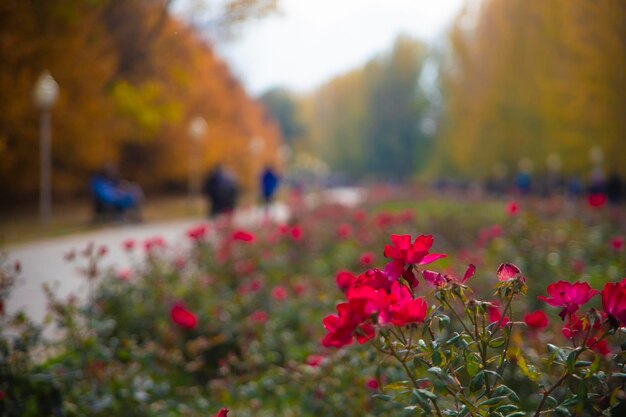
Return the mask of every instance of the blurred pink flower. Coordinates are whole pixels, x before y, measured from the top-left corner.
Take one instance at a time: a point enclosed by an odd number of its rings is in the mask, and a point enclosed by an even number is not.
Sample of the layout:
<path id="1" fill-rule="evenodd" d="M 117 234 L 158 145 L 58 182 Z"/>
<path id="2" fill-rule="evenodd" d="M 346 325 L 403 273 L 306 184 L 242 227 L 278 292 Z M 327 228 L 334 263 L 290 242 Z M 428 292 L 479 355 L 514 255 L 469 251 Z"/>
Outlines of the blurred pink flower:
<path id="1" fill-rule="evenodd" d="M 337 227 L 337 236 L 341 239 L 346 239 L 352 235 L 352 228 L 349 224 L 343 223 Z"/>
<path id="2" fill-rule="evenodd" d="M 502 263 L 498 268 L 497 272 L 497 276 L 499 281 L 507 281 L 511 279 L 517 278 L 521 271 L 516 265 L 509 263 Z"/>
<path id="3" fill-rule="evenodd" d="M 188 310 L 183 307 L 182 303 L 177 303 L 170 309 L 170 316 L 173 322 L 181 327 L 188 329 L 194 329 L 197 325 L 197 318 L 195 314 Z"/>
<path id="4" fill-rule="evenodd" d="M 623 236 L 616 236 L 612 238 L 611 237 L 610 243 L 613 250 L 618 251 L 622 251 L 624 247 L 625 240 Z"/>
<path id="5" fill-rule="evenodd" d="M 529 313 L 524 316 L 524 321 L 529 328 L 539 329 L 544 328 L 548 326 L 548 318 L 544 311 L 537 310 L 536 311 Z"/>
<path id="6" fill-rule="evenodd" d="M 294 293 L 298 296 L 302 296 L 306 291 L 306 287 L 305 285 L 301 283 L 297 283 L 294 287 Z"/>
<path id="7" fill-rule="evenodd" d="M 236 230 L 232 235 L 232 240 L 237 241 L 248 242 L 252 242 L 255 240 L 255 236 L 251 233 L 244 230 Z"/>
<path id="8" fill-rule="evenodd" d="M 99 247 L 97 255 L 98 257 L 102 257 L 106 255 L 108 252 L 108 247 L 103 245 Z"/>
<path id="9" fill-rule="evenodd" d="M 575 273 L 579 275 L 583 273 L 585 269 L 585 265 L 586 266 L 584 262 L 578 259 L 574 259 L 572 262 L 572 269 Z"/>
<path id="10" fill-rule="evenodd" d="M 607 202 L 607 196 L 603 193 L 593 193 L 595 194 L 590 194 L 588 197 L 588 203 L 590 207 L 595 208 L 599 208 L 604 206 Z"/>
<path id="11" fill-rule="evenodd" d="M 626 277 L 622 281 L 614 283 L 606 283 L 601 293 L 603 310 L 608 316 L 609 320 L 615 327 L 620 326 L 626 326 Z"/>
<path id="12" fill-rule="evenodd" d="M 509 202 L 506 206 L 506 213 L 510 216 L 514 216 L 518 214 L 519 210 L 519 206 L 517 202 Z"/>
<path id="13" fill-rule="evenodd" d="M 297 241 L 301 240 L 302 236 L 302 229 L 300 226 L 296 225 L 297 226 L 293 226 L 290 230 L 290 235 L 292 239 L 292 240 Z"/>
<path id="14" fill-rule="evenodd" d="M 149 238 L 144 241 L 144 249 L 147 253 L 151 253 L 154 250 L 158 248 L 164 248 L 166 244 L 165 245 L 165 240 L 161 237 L 160 236 L 156 236 L 156 237 Z"/>
<path id="15" fill-rule="evenodd" d="M 131 272 L 129 269 L 120 269 L 117 274 L 117 278 L 118 280 L 127 282 L 130 281 L 132 273 Z"/>
<path id="16" fill-rule="evenodd" d="M 605 356 L 609 355 L 611 353 L 611 349 L 609 348 L 607 340 L 604 339 L 600 340 L 595 336 L 591 336 L 587 341 L 587 347 Z"/>
<path id="17" fill-rule="evenodd" d="M 426 283 L 428 283 L 431 287 L 438 288 L 445 286 L 448 283 L 444 275 L 438 272 L 434 271 L 427 270 L 423 270 L 422 275 Z"/>
<path id="18" fill-rule="evenodd" d="M 489 317 L 490 323 L 496 323 L 500 322 L 500 328 L 504 328 L 507 324 L 509 322 L 509 318 L 505 316 L 503 319 L 502 314 L 499 309 L 499 303 L 495 302 L 488 305 L 487 310 Z"/>
<path id="19" fill-rule="evenodd" d="M 268 319 L 268 313 L 262 310 L 257 310 L 250 315 L 249 318 L 252 323 L 262 324 L 266 322 Z"/>
<path id="20" fill-rule="evenodd" d="M 467 269 L 466 270 L 463 278 L 461 281 L 461 283 L 465 283 L 475 274 L 476 268 L 474 264 L 469 264 Z"/>
<path id="21" fill-rule="evenodd" d="M 360 223 L 366 221 L 367 219 L 367 214 L 364 210 L 360 210 L 360 209 L 355 211 L 353 216 L 355 221 Z"/>
<path id="22" fill-rule="evenodd" d="M 363 266 L 368 266 L 372 264 L 375 256 L 373 252 L 365 252 L 360 255 L 359 259 L 359 263 Z"/>
<path id="23" fill-rule="evenodd" d="M 321 355 L 314 354 L 310 354 L 306 359 L 306 364 L 312 367 L 316 367 L 322 364 L 322 363 L 325 359 L 325 357 Z"/>
<path id="24" fill-rule="evenodd" d="M 123 241 L 122 244 L 123 249 L 128 252 L 133 251 L 136 245 L 136 241 L 134 239 L 130 238 Z"/>
<path id="25" fill-rule="evenodd" d="M 227 417 L 227 415 L 229 411 L 229 409 L 225 408 L 221 408 L 215 416 L 211 416 L 214 417 Z"/>
<path id="26" fill-rule="evenodd" d="M 559 307 L 563 307 L 559 315 L 563 320 L 566 314 L 574 314 L 583 305 L 589 301 L 598 291 L 591 288 L 588 283 L 582 283 L 578 282 L 572 283 L 564 281 L 560 281 L 548 285 L 547 290 L 549 297 L 541 296 L 537 298 L 552 306 Z"/>
<path id="27" fill-rule="evenodd" d="M 562 333 L 564 337 L 568 339 L 572 339 L 576 336 L 582 331 L 587 329 L 589 324 L 578 318 L 576 314 L 571 314 L 566 325 L 562 329 Z"/>
<path id="28" fill-rule="evenodd" d="M 182 255 L 178 256 L 177 256 L 174 261 L 174 266 L 179 270 L 183 269 L 187 262 L 187 258 L 186 258 Z"/>
<path id="29" fill-rule="evenodd" d="M 354 283 L 357 279 L 357 277 L 351 273 L 347 271 L 339 271 L 336 275 L 336 283 L 340 290 L 344 292 L 348 290 Z"/>
<path id="30" fill-rule="evenodd" d="M 192 240 L 197 242 L 198 241 L 204 240 L 208 232 L 208 225 L 204 224 L 199 224 L 188 229 L 186 233 L 187 237 Z"/>
<path id="31" fill-rule="evenodd" d="M 282 286 L 276 286 L 272 288 L 271 293 L 272 298 L 277 301 L 282 301 L 286 299 L 288 295 L 286 288 Z"/>
<path id="32" fill-rule="evenodd" d="M 391 245 L 387 244 L 384 249 L 384 256 L 400 263 L 408 263 L 422 265 L 428 264 L 447 256 L 444 254 L 430 254 L 429 251 L 433 243 L 433 237 L 430 235 L 421 235 L 415 238 L 415 242 L 411 243 L 411 235 L 399 235 L 391 234 Z"/>
<path id="33" fill-rule="evenodd" d="M 371 389 L 372 390 L 377 390 L 379 389 L 379 385 L 378 381 L 374 378 L 370 378 L 366 383 L 367 388 Z"/>

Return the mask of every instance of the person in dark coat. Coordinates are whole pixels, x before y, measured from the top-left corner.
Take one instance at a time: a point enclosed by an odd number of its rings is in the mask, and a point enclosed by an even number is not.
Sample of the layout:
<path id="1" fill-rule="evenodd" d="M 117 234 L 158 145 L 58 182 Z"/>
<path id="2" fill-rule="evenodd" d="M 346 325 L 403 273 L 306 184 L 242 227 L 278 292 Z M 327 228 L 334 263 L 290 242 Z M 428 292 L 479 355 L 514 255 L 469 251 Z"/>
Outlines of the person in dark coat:
<path id="1" fill-rule="evenodd" d="M 237 183 L 232 173 L 224 169 L 221 165 L 218 165 L 210 171 L 203 184 L 202 191 L 207 198 L 210 205 L 209 217 L 214 217 L 223 213 L 229 213 L 235 210 L 238 194 L 238 188 Z"/>
<path id="2" fill-rule="evenodd" d="M 608 200 L 610 204 L 615 205 L 619 205 L 622 199 L 623 187 L 622 181 L 620 177 L 616 172 L 612 172 L 607 181 L 606 186 L 606 191 Z"/>

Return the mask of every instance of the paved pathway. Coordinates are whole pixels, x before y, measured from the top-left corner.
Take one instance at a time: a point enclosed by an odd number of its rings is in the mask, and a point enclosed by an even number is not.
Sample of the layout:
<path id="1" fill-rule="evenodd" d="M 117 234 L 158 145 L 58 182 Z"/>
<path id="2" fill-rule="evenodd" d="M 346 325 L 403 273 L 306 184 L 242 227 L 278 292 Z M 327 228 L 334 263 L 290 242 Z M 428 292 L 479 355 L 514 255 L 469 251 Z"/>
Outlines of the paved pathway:
<path id="1" fill-rule="evenodd" d="M 22 245 L 10 246 L 3 250 L 8 253 L 9 263 L 19 259 L 23 268 L 20 277 L 7 302 L 6 308 L 9 313 L 23 308 L 34 321 L 39 322 L 44 318 L 46 309 L 46 299 L 41 287 L 45 283 L 56 284 L 55 293 L 64 298 L 71 293 L 79 295 L 84 294 L 84 280 L 76 270 L 76 264 L 67 262 L 64 257 L 69 251 L 83 249 L 91 242 L 97 245 L 104 245 L 109 249 L 100 266 L 105 267 L 114 266 L 120 268 L 129 267 L 131 260 L 121 247 L 124 240 L 131 238 L 139 242 L 151 237 L 162 236 L 169 245 L 185 244 L 185 232 L 192 226 L 207 221 L 201 217 L 163 223 L 132 225 L 122 225 L 99 231 L 60 238 L 48 239 Z M 336 202 L 350 206 L 358 204 L 362 198 L 362 191 L 354 188 L 328 190 L 324 193 L 323 200 Z M 261 209 L 253 208 L 237 212 L 235 221 L 243 226 L 257 222 L 263 215 Z M 289 214 L 286 205 L 276 204 L 271 207 L 271 217 L 279 221 L 287 220 Z M 322 198 L 310 200 L 311 205 L 319 202 Z"/>
<path id="2" fill-rule="evenodd" d="M 191 227 L 207 221 L 199 217 L 168 222 L 134 225 L 120 225 L 94 232 L 59 238 L 48 239 L 26 244 L 5 248 L 10 263 L 18 259 L 22 266 L 22 271 L 14 288 L 7 302 L 6 308 L 9 313 L 22 309 L 34 320 L 39 322 L 44 318 L 46 309 L 46 298 L 41 286 L 46 283 L 55 285 L 55 293 L 64 298 L 71 293 L 84 294 L 84 280 L 76 269 L 80 263 L 71 263 L 65 260 L 65 255 L 70 251 L 83 249 L 90 243 L 99 246 L 104 245 L 109 249 L 99 266 L 123 268 L 130 266 L 131 259 L 123 248 L 123 242 L 129 238 L 139 242 L 152 237 L 160 236 L 170 245 L 186 244 L 185 232 Z M 249 209 L 238 212 L 235 219 L 237 223 L 244 225 L 258 221 L 262 213 L 259 209 Z M 288 214 L 285 205 L 275 204 L 271 210 L 272 219 L 285 220 Z"/>

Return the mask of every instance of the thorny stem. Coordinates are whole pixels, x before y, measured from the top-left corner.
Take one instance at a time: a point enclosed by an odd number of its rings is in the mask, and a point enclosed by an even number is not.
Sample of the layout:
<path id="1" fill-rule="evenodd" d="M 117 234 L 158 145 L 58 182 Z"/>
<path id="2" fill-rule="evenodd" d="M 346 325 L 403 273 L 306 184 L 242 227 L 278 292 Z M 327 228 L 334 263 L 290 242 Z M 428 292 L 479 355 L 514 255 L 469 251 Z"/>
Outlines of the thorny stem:
<path id="1" fill-rule="evenodd" d="M 508 335 L 505 329 L 506 343 L 504 349 L 501 355 L 501 360 L 497 370 L 498 374 L 502 374 L 504 367 L 506 363 L 506 357 L 510 343 L 511 337 L 513 330 L 513 315 L 512 306 L 510 306 L 510 320 L 511 320 L 508 324 Z"/>
<path id="2" fill-rule="evenodd" d="M 569 375 L 569 371 L 567 371 L 548 391 L 544 392 L 543 396 L 537 408 L 533 417 L 539 417 L 544 404 L 547 399 L 548 396 L 557 388 L 562 384 Z"/>
<path id="3" fill-rule="evenodd" d="M 544 392 L 543 396 L 537 408 L 533 417 L 539 417 L 542 409 L 548 396 L 562 384 L 571 373 L 568 369 L 563 375 L 562 375 L 560 379 L 555 382 L 555 383 L 548 391 Z M 584 353 L 585 349 L 583 344 L 583 349 L 578 352 L 577 353 L 574 359 L 575 362 L 583 351 Z M 592 327 L 590 325 L 585 338 L 585 343 Z"/>
<path id="4" fill-rule="evenodd" d="M 391 351 L 392 356 L 398 360 L 411 380 L 413 385 L 416 389 L 420 388 L 418 383 L 413 373 L 408 367 L 406 363 L 397 353 L 392 346 Z M 443 417 L 441 412 L 436 401 L 436 399 L 432 398 L 431 401 L 439 417 Z"/>
<path id="5" fill-rule="evenodd" d="M 441 301 L 452 311 L 455 316 L 459 321 L 466 332 L 471 336 L 472 332 L 470 331 L 465 323 L 459 314 L 451 305 L 447 300 L 443 299 Z"/>
<path id="6" fill-rule="evenodd" d="M 432 398 L 431 401 L 436 411 L 438 416 L 443 417 L 443 416 L 441 412 L 437 403 L 436 399 Z"/>
<path id="7" fill-rule="evenodd" d="M 400 363 L 408 377 L 410 378 L 413 385 L 416 389 L 419 389 L 419 385 L 413 374 L 405 362 L 397 353 L 390 342 L 390 350 L 387 351 L 378 346 L 377 343 L 372 343 L 378 351 L 385 354 L 389 354 L 395 358 Z M 471 416 L 475 416 L 477 415 L 472 404 L 465 398 L 462 392 L 463 391 L 455 392 L 449 387 L 445 385 L 445 389 L 453 396 L 460 401 L 466 406 L 468 411 Z M 438 407 L 436 400 L 432 399 L 433 404 L 439 416 L 443 417 Z M 429 367 L 432 367 L 432 364 L 416 355 L 416 358 Z"/>
<path id="8" fill-rule="evenodd" d="M 500 364 L 497 373 L 501 375 L 504 369 L 504 365 L 506 364 L 506 357 L 510 343 L 512 328 L 512 324 L 509 328 L 509 333 L 507 339 L 506 337 L 506 342 L 505 347 L 502 353 L 501 358 Z"/>
<path id="9" fill-rule="evenodd" d="M 488 342 L 483 341 L 481 344 L 481 359 L 483 367 L 483 370 L 487 370 L 488 365 L 487 362 L 487 352 Z M 487 393 L 487 397 L 490 398 L 491 396 L 491 386 L 489 377 L 489 373 L 485 372 L 484 374 L 485 378 L 485 388 Z"/>
<path id="10" fill-rule="evenodd" d="M 511 294 L 503 311 L 501 315 L 500 319 L 497 324 L 487 341 L 488 343 L 492 340 L 498 329 L 500 329 L 504 319 L 505 319 L 507 310 L 508 310 L 511 305 L 512 299 L 513 301 L 514 294 Z"/>

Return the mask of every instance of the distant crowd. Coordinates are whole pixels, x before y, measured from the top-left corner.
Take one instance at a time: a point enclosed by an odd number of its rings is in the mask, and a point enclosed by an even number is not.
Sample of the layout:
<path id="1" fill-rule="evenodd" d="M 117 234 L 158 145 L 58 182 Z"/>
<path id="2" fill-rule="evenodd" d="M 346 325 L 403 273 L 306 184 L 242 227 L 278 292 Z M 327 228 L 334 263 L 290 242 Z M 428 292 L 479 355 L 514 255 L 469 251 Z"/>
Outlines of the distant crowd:
<path id="1" fill-rule="evenodd" d="M 104 221 L 133 222 L 141 221 L 141 206 L 145 197 L 140 186 L 122 178 L 114 165 L 107 165 L 102 169 L 96 172 L 91 176 L 89 184 L 92 199 L 94 220 L 96 222 Z M 208 217 L 214 217 L 224 214 L 229 215 L 235 211 L 241 192 L 241 187 L 234 172 L 218 163 L 214 168 L 209 171 L 202 184 L 202 193 L 206 200 L 208 209 Z M 259 184 L 261 203 L 267 210 L 272 203 L 280 183 L 280 177 L 272 167 L 266 166 L 259 175 Z"/>
<path id="2" fill-rule="evenodd" d="M 553 173 L 549 173 L 541 175 L 534 175 L 527 171 L 520 171 L 512 178 L 491 178 L 480 184 L 463 181 L 458 181 L 442 179 L 435 181 L 434 187 L 439 190 L 465 190 L 478 187 L 487 192 L 494 195 L 507 195 L 514 194 L 522 196 L 534 196 L 549 197 L 559 195 L 574 199 L 586 197 L 593 197 L 603 199 L 610 204 L 619 205 L 626 197 L 626 189 L 623 178 L 616 172 L 611 172 L 607 177 L 601 168 L 597 167 L 585 182 L 580 176 L 573 175 L 566 177 Z"/>

